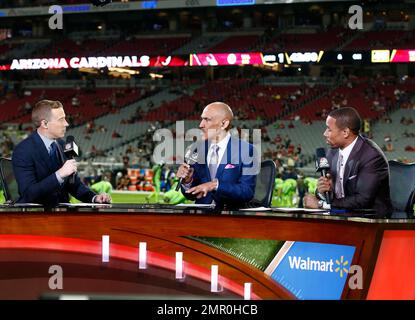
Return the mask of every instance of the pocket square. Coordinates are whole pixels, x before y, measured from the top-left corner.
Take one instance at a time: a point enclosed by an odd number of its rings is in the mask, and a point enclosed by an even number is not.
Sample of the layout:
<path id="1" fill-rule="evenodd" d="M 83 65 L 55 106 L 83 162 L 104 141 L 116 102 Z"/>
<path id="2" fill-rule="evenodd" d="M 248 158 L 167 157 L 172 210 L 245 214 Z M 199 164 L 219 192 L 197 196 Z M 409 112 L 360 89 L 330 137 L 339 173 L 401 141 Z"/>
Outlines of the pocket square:
<path id="1" fill-rule="evenodd" d="M 225 167 L 225 169 L 230 169 L 235 168 L 235 166 L 231 164 L 227 164 Z"/>
<path id="2" fill-rule="evenodd" d="M 357 175 L 354 175 L 350 177 L 349 176 L 348 180 L 351 180 L 357 177 Z"/>

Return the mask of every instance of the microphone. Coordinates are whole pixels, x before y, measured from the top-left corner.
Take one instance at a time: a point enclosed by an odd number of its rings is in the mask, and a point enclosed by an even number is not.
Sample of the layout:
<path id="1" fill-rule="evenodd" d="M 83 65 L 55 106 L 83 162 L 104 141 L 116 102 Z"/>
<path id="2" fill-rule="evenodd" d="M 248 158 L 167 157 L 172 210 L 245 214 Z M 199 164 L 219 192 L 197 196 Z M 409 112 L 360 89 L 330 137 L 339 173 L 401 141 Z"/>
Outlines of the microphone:
<path id="1" fill-rule="evenodd" d="M 192 143 L 186 150 L 184 158 L 184 163 L 191 165 L 197 163 L 198 158 L 197 147 L 196 143 Z M 182 183 L 183 179 L 181 176 L 178 183 L 176 186 L 176 191 L 179 191 L 180 187 Z"/>
<path id="2" fill-rule="evenodd" d="M 65 143 L 64 149 L 64 153 L 67 158 L 72 159 L 73 159 L 79 155 L 79 150 L 74 140 L 75 140 L 73 136 L 68 136 Z M 73 173 L 69 178 L 69 182 L 70 184 L 74 184 L 75 180 L 75 177 L 76 173 Z"/>
<path id="3" fill-rule="evenodd" d="M 326 177 L 329 172 L 330 168 L 330 166 L 326 157 L 326 152 L 324 148 L 317 148 L 316 151 L 316 172 L 320 172 L 320 173 L 322 177 Z M 330 205 L 330 199 L 329 192 L 325 192 L 324 195 L 326 199 L 326 203 Z"/>

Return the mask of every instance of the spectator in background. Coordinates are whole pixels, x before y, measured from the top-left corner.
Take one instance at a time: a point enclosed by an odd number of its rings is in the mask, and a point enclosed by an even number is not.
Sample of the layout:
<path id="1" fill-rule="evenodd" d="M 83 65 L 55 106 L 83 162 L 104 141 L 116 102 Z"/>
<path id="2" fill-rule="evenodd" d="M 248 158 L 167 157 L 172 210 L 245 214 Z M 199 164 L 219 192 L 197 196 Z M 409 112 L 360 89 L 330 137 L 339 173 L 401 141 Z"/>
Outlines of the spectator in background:
<path id="1" fill-rule="evenodd" d="M 31 104 L 27 101 L 26 101 L 24 105 L 24 111 L 27 113 L 31 112 L 32 108 Z"/>
<path id="2" fill-rule="evenodd" d="M 119 180 L 116 189 L 119 190 L 128 190 L 129 185 L 131 184 L 131 180 L 128 174 L 124 174 Z"/>
<path id="3" fill-rule="evenodd" d="M 80 101 L 78 97 L 77 96 L 76 94 L 72 99 L 72 106 L 77 108 L 78 107 L 80 106 Z"/>
<path id="4" fill-rule="evenodd" d="M 288 158 L 287 165 L 286 165 L 282 174 L 282 180 L 291 179 L 297 180 L 298 176 L 295 170 L 295 163 L 293 159 L 292 158 Z"/>
<path id="5" fill-rule="evenodd" d="M 119 134 L 115 129 L 112 134 L 112 138 L 114 139 L 118 138 L 122 138 L 122 136 L 123 135 Z"/>

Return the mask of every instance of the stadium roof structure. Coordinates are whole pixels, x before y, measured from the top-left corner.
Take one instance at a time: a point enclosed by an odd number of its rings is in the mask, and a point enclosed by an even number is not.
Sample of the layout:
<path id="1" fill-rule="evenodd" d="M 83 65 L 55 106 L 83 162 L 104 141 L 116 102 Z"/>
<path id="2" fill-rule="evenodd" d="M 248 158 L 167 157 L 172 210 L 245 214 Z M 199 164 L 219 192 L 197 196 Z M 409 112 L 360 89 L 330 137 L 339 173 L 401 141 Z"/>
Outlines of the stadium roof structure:
<path id="1" fill-rule="evenodd" d="M 264 0 L 147 0 L 143 1 L 135 1 L 121 2 L 115 1 L 104 6 L 95 6 L 91 2 L 76 4 L 61 5 L 64 14 L 97 13 L 123 11 L 140 11 L 166 9 L 178 9 L 182 8 L 193 9 L 207 7 L 222 7 L 239 6 L 262 5 L 295 4 L 308 3 L 306 4 L 319 3 L 342 2 L 351 2 L 347 0 Z M 4 8 L 0 9 L 0 18 L 5 17 L 30 16 L 35 16 L 50 15 L 49 6 L 31 6 L 16 8 L 8 8 L 6 4 Z"/>

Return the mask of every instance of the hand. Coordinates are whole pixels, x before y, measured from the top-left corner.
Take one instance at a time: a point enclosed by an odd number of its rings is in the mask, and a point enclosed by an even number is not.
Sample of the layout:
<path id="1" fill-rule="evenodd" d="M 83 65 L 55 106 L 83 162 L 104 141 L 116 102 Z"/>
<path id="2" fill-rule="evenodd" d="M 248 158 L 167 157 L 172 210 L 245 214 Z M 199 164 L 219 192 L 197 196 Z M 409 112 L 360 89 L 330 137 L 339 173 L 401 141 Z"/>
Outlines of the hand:
<path id="1" fill-rule="evenodd" d="M 188 183 L 191 181 L 194 171 L 194 169 L 190 167 L 190 165 L 183 163 L 185 164 L 180 165 L 180 166 L 176 174 L 177 177 L 182 178 L 183 178 L 183 183 Z"/>
<path id="2" fill-rule="evenodd" d="M 94 203 L 111 203 L 112 201 L 111 196 L 105 193 L 100 193 L 102 194 L 98 194 L 94 199 Z"/>
<path id="3" fill-rule="evenodd" d="M 72 174 L 77 172 L 77 164 L 75 159 L 70 159 L 72 160 L 67 160 L 64 164 L 57 172 L 62 179 L 67 177 L 71 175 Z"/>
<path id="4" fill-rule="evenodd" d="M 319 208 L 318 200 L 314 195 L 308 194 L 304 196 L 303 200 L 303 204 L 304 208 L 316 209 L 320 209 Z"/>
<path id="5" fill-rule="evenodd" d="M 190 193 L 197 196 L 195 197 L 198 199 L 199 199 L 203 197 L 206 197 L 207 193 L 212 191 L 216 189 L 217 184 L 216 179 L 215 181 L 211 181 L 206 183 L 201 184 L 197 186 L 193 187 L 186 191 L 186 193 Z"/>
<path id="6" fill-rule="evenodd" d="M 327 173 L 327 177 L 320 177 L 318 180 L 317 189 L 320 194 L 324 194 L 326 192 L 330 192 L 332 189 L 332 184 L 331 175 Z"/>

